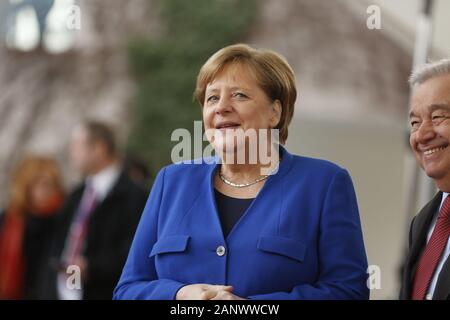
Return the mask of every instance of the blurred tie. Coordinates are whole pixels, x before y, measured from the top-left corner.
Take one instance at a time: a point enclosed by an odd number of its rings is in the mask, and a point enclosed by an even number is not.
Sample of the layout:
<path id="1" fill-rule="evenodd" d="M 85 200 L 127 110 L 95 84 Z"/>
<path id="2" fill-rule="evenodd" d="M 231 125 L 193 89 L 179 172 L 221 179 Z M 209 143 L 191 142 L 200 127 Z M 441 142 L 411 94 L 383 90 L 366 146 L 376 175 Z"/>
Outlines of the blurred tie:
<path id="1" fill-rule="evenodd" d="M 64 253 L 63 259 L 66 265 L 70 265 L 74 263 L 76 259 L 82 252 L 85 240 L 87 227 L 90 216 L 96 207 L 97 204 L 94 190 L 91 184 L 86 184 L 85 190 L 81 201 L 75 216 L 72 222 L 69 233 L 68 241 L 65 248 Z"/>
<path id="2" fill-rule="evenodd" d="M 439 262 L 445 248 L 450 235 L 450 196 L 447 196 L 442 206 L 432 235 L 426 246 L 424 251 L 419 261 L 415 276 L 412 294 L 412 300 L 421 300 L 425 299 L 426 294 L 435 270 Z"/>

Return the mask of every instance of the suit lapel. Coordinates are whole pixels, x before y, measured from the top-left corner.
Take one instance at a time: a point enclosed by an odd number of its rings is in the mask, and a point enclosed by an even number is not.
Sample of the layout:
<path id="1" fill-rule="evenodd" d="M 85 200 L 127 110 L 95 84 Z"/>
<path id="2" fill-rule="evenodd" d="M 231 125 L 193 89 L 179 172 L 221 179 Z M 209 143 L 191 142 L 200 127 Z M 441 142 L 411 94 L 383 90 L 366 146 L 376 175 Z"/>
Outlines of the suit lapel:
<path id="1" fill-rule="evenodd" d="M 448 257 L 447 259 L 443 266 L 438 278 L 433 296 L 433 300 L 444 300 L 449 298 L 450 294 L 450 260 Z"/>
<path id="2" fill-rule="evenodd" d="M 434 215 L 438 210 L 442 197 L 442 192 L 438 192 L 434 198 L 421 210 L 414 220 L 411 230 L 411 247 L 405 265 L 405 275 L 404 284 L 405 290 L 403 298 L 409 299 L 411 295 L 412 286 L 417 265 L 419 259 L 425 245 L 428 231 Z"/>

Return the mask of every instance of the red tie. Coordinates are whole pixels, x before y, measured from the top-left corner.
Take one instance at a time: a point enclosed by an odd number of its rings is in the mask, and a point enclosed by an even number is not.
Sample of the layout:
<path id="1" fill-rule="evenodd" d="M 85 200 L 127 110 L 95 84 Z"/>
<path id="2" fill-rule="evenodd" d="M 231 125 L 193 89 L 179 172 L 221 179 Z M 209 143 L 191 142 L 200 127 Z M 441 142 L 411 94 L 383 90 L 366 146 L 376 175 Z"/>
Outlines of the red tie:
<path id="1" fill-rule="evenodd" d="M 82 252 L 88 224 L 90 216 L 95 209 L 96 205 L 97 205 L 96 200 L 95 192 L 93 188 L 90 184 L 87 184 L 80 204 L 70 228 L 68 236 L 68 240 L 65 247 L 63 257 L 64 255 L 64 261 L 68 266 L 74 263 L 76 259 Z"/>
<path id="2" fill-rule="evenodd" d="M 412 294 L 412 300 L 424 300 L 433 275 L 433 274 L 445 248 L 450 234 L 450 196 L 447 196 L 439 213 L 435 227 L 431 237 L 427 244 L 419 261 L 415 276 Z"/>

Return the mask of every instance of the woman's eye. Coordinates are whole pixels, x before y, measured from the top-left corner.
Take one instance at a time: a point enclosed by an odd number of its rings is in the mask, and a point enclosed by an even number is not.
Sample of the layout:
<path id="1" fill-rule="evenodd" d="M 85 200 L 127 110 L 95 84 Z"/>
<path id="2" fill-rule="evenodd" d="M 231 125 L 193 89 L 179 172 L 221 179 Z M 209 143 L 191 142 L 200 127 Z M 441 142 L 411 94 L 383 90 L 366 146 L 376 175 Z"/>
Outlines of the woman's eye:
<path id="1" fill-rule="evenodd" d="M 238 92 L 233 95 L 240 98 L 247 98 L 247 97 L 244 93 Z"/>
<path id="2" fill-rule="evenodd" d="M 218 99 L 218 97 L 216 96 L 211 96 L 207 98 L 207 102 L 211 102 L 219 100 Z"/>

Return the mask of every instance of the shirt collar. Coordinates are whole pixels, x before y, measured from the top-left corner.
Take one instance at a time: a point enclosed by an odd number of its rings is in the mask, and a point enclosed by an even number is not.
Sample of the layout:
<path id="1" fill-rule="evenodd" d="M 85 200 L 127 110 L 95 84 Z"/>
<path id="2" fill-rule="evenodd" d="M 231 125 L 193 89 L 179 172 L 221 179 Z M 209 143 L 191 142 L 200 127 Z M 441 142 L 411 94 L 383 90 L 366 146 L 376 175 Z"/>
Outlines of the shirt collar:
<path id="1" fill-rule="evenodd" d="M 95 194 L 98 201 L 102 201 L 107 195 L 111 190 L 114 185 L 120 174 L 120 170 L 118 164 L 114 164 L 105 168 L 99 172 L 86 178 L 86 184 L 90 184 L 93 189 Z"/>
<path id="2" fill-rule="evenodd" d="M 445 200 L 449 194 L 450 193 L 443 192 L 443 193 L 439 209 L 440 210 Z"/>

